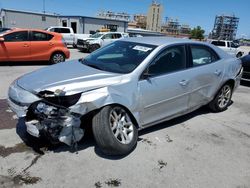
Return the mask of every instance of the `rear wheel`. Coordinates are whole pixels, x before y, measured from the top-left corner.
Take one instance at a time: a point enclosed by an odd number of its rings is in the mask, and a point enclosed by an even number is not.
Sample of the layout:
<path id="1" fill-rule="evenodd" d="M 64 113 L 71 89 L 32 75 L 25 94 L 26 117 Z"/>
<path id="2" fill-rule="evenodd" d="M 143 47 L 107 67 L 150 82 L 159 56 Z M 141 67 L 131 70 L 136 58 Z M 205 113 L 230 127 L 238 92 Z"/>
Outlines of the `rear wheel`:
<path id="1" fill-rule="evenodd" d="M 232 86 L 229 84 L 225 84 L 219 91 L 214 99 L 209 104 L 210 109 L 215 112 L 220 112 L 226 110 L 228 106 L 229 106 L 231 102 L 232 92 Z"/>
<path id="2" fill-rule="evenodd" d="M 62 62 L 66 61 L 65 60 L 65 55 L 64 54 L 60 52 L 57 52 L 55 53 L 51 56 L 50 61 L 52 64 L 56 64 Z"/>
<path id="3" fill-rule="evenodd" d="M 93 118 L 93 133 L 96 141 L 102 152 L 109 155 L 121 155 L 128 154 L 135 146 L 137 142 L 138 135 L 138 131 L 131 119 L 129 114 L 127 113 L 125 109 L 119 106 L 106 106 L 99 111 Z"/>

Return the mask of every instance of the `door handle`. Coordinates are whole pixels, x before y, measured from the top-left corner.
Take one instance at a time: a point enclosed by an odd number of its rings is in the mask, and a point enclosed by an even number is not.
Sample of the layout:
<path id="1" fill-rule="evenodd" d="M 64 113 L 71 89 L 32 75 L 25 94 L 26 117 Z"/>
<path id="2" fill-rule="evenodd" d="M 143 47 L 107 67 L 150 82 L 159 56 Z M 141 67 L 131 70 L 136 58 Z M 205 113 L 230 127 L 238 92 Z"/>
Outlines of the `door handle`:
<path id="1" fill-rule="evenodd" d="M 187 80 L 183 80 L 178 83 L 183 86 L 184 86 L 188 85 L 189 81 Z"/>
<path id="2" fill-rule="evenodd" d="M 23 44 L 23 47 L 29 47 L 29 45 L 27 44 Z"/>
<path id="3" fill-rule="evenodd" d="M 50 46 L 53 46 L 55 44 L 53 43 L 49 43 Z"/>
<path id="4" fill-rule="evenodd" d="M 222 72 L 221 70 L 216 70 L 214 73 L 215 75 L 220 76 Z"/>

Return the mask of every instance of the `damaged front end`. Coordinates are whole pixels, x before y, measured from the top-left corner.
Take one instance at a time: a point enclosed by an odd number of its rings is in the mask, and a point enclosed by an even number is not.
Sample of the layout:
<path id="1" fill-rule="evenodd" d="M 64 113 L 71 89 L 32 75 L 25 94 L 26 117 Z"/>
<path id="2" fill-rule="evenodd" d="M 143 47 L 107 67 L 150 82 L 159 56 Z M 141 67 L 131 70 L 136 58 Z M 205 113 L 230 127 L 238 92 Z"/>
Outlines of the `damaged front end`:
<path id="1" fill-rule="evenodd" d="M 69 107 L 75 104 L 80 98 L 81 94 L 77 94 L 69 96 L 64 96 L 61 92 L 42 91 L 38 95 L 42 100 L 37 101 L 31 104 L 28 109 L 25 119 L 25 123 L 27 127 L 27 132 L 32 135 L 36 137 L 44 136 L 49 139 L 50 143 L 55 143 L 62 142 L 70 146 L 74 145 L 81 140 L 84 135 L 84 131 L 81 127 L 81 115 L 70 111 Z"/>

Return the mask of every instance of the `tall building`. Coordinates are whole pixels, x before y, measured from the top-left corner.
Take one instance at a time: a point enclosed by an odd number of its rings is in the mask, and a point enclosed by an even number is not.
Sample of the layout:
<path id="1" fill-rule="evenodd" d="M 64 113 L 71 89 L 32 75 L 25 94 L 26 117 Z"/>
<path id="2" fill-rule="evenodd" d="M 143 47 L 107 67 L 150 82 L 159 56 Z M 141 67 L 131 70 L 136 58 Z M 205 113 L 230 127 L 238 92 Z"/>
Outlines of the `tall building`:
<path id="1" fill-rule="evenodd" d="M 209 37 L 209 38 L 221 40 L 234 40 L 236 36 L 237 30 L 238 28 L 239 18 L 238 18 L 233 15 L 217 15 L 215 19 L 214 27 L 212 32 Z"/>
<path id="2" fill-rule="evenodd" d="M 149 30 L 159 32 L 161 31 L 162 17 L 163 10 L 163 6 L 155 1 L 154 0 L 149 8 L 148 14 L 147 17 L 147 28 L 146 26 L 147 30 Z"/>

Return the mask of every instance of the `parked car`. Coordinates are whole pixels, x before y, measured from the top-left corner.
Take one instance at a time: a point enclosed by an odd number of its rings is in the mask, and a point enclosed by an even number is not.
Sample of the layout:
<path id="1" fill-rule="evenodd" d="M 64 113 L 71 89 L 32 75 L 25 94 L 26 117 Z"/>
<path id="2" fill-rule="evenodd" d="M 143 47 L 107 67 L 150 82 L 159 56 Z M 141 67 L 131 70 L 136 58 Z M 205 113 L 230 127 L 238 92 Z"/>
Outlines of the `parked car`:
<path id="1" fill-rule="evenodd" d="M 241 80 L 246 81 L 250 81 L 250 54 L 248 55 L 247 55 L 241 58 L 242 62 L 243 70 L 243 74 Z"/>
<path id="2" fill-rule="evenodd" d="M 0 61 L 49 61 L 52 63 L 57 63 L 65 61 L 65 59 L 69 58 L 70 54 L 69 50 L 66 47 L 63 40 L 61 35 L 56 33 L 49 32 L 41 30 L 31 29 L 13 29 L 3 33 L 0 37 Z"/>
<path id="3" fill-rule="evenodd" d="M 234 43 L 233 41 L 221 40 L 213 40 L 209 41 L 214 45 L 217 46 L 226 52 L 233 56 L 235 56 L 239 58 L 239 57 L 243 56 L 244 53 L 243 50 L 240 49 L 238 44 Z"/>
<path id="4" fill-rule="evenodd" d="M 77 48 L 81 51 L 87 50 L 86 51 L 92 52 L 100 48 L 101 47 L 106 45 L 112 42 L 125 38 L 126 38 L 130 36 L 126 33 L 120 32 L 99 32 L 92 35 L 88 38 L 82 39 L 78 39 L 77 42 Z"/>
<path id="5" fill-rule="evenodd" d="M 63 37 L 67 45 L 73 45 L 74 48 L 76 48 L 77 40 L 79 38 L 86 38 L 90 36 L 90 34 L 78 34 L 74 33 L 74 30 L 70 27 L 56 26 L 52 26 L 46 29 L 45 30 L 53 32 L 56 32 L 62 34 Z"/>
<path id="6" fill-rule="evenodd" d="M 229 55 L 220 49 L 212 45 L 188 40 L 176 39 L 161 37 L 140 37 L 120 40 L 110 44 L 92 53 L 83 59 L 69 63 L 63 63 L 47 67 L 26 75 L 13 82 L 9 89 L 8 101 L 11 108 L 19 117 L 26 117 L 25 121 L 28 133 L 37 137 L 44 135 L 52 141 L 59 141 L 71 145 L 79 141 L 83 136 L 85 128 L 90 124 L 87 119 L 92 121 L 93 134 L 98 145 L 105 154 L 116 155 L 126 154 L 134 148 L 137 142 L 139 130 L 193 111 L 204 105 L 208 105 L 212 111 L 219 112 L 226 110 L 231 103 L 232 94 L 238 86 L 242 73 L 241 61 Z"/>

